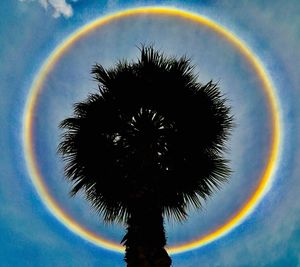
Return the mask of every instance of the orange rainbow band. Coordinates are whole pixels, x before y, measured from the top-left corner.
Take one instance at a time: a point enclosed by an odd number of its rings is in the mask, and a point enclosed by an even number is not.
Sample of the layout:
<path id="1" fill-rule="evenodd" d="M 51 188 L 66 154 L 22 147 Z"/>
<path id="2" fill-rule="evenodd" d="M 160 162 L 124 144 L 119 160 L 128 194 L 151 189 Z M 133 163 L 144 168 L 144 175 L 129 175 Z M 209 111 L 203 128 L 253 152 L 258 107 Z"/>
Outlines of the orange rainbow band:
<path id="1" fill-rule="evenodd" d="M 256 208 L 260 201 L 270 188 L 273 180 L 272 178 L 278 164 L 282 132 L 280 122 L 280 112 L 278 100 L 275 93 L 275 89 L 267 72 L 264 68 L 260 60 L 248 47 L 244 42 L 222 26 L 207 18 L 194 13 L 167 7 L 143 7 L 117 12 L 96 20 L 82 27 L 60 44 L 50 55 L 44 63 L 33 81 L 27 100 L 24 112 L 23 125 L 23 140 L 25 157 L 29 174 L 33 184 L 37 191 L 41 199 L 49 211 L 70 230 L 85 239 L 98 246 L 119 252 L 124 252 L 124 248 L 119 244 L 114 243 L 104 239 L 80 225 L 72 218 L 61 209 L 59 205 L 50 194 L 43 180 L 42 173 L 40 172 L 33 146 L 33 126 L 36 103 L 46 78 L 60 58 L 73 44 L 88 33 L 95 29 L 118 19 L 142 14 L 163 15 L 183 18 L 197 23 L 201 26 L 207 27 L 218 34 L 227 41 L 231 43 L 250 64 L 255 72 L 261 83 L 268 102 L 271 116 L 271 126 L 272 132 L 271 143 L 267 163 L 261 175 L 260 181 L 255 191 L 240 210 L 239 210 L 221 226 L 206 235 L 195 240 L 184 244 L 173 246 L 168 248 L 169 254 L 174 254 L 197 248 L 213 241 L 223 236 L 232 230 L 244 221 L 251 212 Z"/>

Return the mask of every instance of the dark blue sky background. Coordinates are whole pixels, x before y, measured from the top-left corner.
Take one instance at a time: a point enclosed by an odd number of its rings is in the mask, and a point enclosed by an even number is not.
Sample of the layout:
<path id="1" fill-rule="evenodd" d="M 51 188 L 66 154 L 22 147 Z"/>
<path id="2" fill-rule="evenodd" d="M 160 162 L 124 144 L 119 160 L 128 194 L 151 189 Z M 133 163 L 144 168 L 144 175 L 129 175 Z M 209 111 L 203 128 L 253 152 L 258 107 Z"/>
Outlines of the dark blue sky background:
<path id="1" fill-rule="evenodd" d="M 296 1 L 224 1 L 101 1 L 27 0 L 21 1 L 2 0 L 0 4 L 0 126 L 0 266 L 114 266 L 124 266 L 123 255 L 94 245 L 72 232 L 49 212 L 38 195 L 27 170 L 22 137 L 23 113 L 31 85 L 43 62 L 57 46 L 78 28 L 95 19 L 120 10 L 148 5 L 161 5 L 179 8 L 206 16 L 227 28 L 246 43 L 261 60 L 275 85 L 281 112 L 283 135 L 281 150 L 281 159 L 273 179 L 272 187 L 249 217 L 225 236 L 205 246 L 173 256 L 174 267 L 205 266 L 288 266 L 295 267 L 300 266 L 300 230 L 299 132 L 299 106 L 300 56 L 298 50 L 300 42 L 300 3 Z M 191 57 L 201 82 L 218 81 L 221 89 L 227 96 L 236 118 L 237 124 L 229 143 L 228 157 L 234 172 L 229 182 L 206 203 L 202 211 L 191 211 L 190 219 L 182 225 L 172 221 L 166 224 L 169 244 L 174 245 L 199 237 L 223 223 L 246 201 L 259 181 L 261 171 L 265 163 L 271 134 L 267 102 L 258 79 L 248 63 L 233 46 L 214 33 L 182 19 L 149 17 L 140 18 L 133 17 L 107 25 L 94 31 L 71 48 L 58 62 L 47 78 L 37 105 L 37 117 L 34 131 L 37 159 L 45 181 L 51 194 L 65 211 L 83 226 L 108 239 L 118 242 L 124 233 L 123 227 L 119 225 L 105 225 L 90 208 L 81 196 L 70 199 L 68 195 L 70 186 L 63 178 L 61 161 L 55 154 L 60 132 L 57 127 L 58 123 L 72 112 L 72 104 L 83 99 L 97 88 L 89 73 L 93 64 L 97 62 L 110 67 L 120 58 L 136 59 L 139 53 L 135 46 L 141 43 L 151 43 L 169 55 L 186 55 Z"/>

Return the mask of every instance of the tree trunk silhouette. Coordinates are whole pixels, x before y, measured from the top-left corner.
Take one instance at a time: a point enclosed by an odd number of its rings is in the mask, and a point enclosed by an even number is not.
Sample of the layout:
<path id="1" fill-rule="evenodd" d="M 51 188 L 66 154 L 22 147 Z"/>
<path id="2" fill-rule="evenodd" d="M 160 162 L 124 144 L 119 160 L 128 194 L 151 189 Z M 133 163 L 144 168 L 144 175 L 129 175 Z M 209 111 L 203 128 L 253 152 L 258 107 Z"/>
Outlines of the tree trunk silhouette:
<path id="1" fill-rule="evenodd" d="M 137 205 L 135 208 L 135 212 L 131 215 L 127 222 L 127 232 L 122 241 L 126 248 L 125 260 L 127 264 L 127 267 L 170 267 L 172 262 L 170 257 L 165 249 L 166 241 L 162 211 L 159 208 L 150 206 L 146 207 L 142 205 Z"/>

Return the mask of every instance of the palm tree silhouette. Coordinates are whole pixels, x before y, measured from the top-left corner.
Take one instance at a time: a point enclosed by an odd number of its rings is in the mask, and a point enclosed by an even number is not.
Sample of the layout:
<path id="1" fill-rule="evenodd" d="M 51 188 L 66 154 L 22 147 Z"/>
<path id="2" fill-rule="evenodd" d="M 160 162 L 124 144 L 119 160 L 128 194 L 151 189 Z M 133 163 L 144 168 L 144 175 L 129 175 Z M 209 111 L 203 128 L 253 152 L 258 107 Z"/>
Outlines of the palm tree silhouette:
<path id="1" fill-rule="evenodd" d="M 204 200 L 229 177 L 230 171 L 226 161 L 223 157 L 224 147 L 233 124 L 230 108 L 225 105 L 226 100 L 221 94 L 216 84 L 210 82 L 205 85 L 197 82 L 197 76 L 193 73 L 194 67 L 188 58 L 167 57 L 150 46 L 141 46 L 140 51 L 141 55 L 137 62 L 119 61 L 114 68 L 106 69 L 97 63 L 92 70 L 93 78 L 98 82 L 99 92 L 88 96 L 85 101 L 75 104 L 73 116 L 62 121 L 60 127 L 65 129 L 58 150 L 65 161 L 65 175 L 73 184 L 71 194 L 75 195 L 79 190 L 83 190 L 87 199 L 95 210 L 108 222 L 114 221 L 126 224 L 127 232 L 122 241 L 126 249 L 125 259 L 128 267 L 163 267 L 171 266 L 171 259 L 165 250 L 166 240 L 164 225 L 164 217 L 182 220 L 187 218 L 187 207 L 200 208 Z"/>

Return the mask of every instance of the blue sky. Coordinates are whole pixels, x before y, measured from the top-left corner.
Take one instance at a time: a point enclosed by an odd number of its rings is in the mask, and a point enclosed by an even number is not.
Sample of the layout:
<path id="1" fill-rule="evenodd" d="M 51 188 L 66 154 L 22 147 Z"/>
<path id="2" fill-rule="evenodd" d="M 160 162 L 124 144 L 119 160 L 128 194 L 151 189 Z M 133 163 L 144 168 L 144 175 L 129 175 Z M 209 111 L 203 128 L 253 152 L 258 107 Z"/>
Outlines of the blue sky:
<path id="1" fill-rule="evenodd" d="M 175 267 L 204 266 L 220 267 L 249 266 L 300 266 L 300 190 L 299 143 L 300 55 L 298 51 L 300 40 L 300 4 L 297 0 L 281 1 L 236 1 L 232 0 L 218 1 L 130 1 L 114 0 L 106 1 L 22 0 L 1 0 L 0 7 L 0 85 L 1 90 L 0 107 L 0 230 L 0 266 L 111 266 L 115 267 L 124 266 L 123 255 L 94 245 L 72 232 L 49 212 L 33 186 L 26 165 L 22 141 L 22 115 L 31 84 L 43 62 L 56 47 L 78 28 L 99 17 L 124 9 L 148 5 L 159 5 L 170 6 L 192 11 L 210 18 L 228 29 L 245 42 L 262 61 L 276 87 L 276 93 L 280 103 L 283 133 L 281 156 L 271 189 L 254 211 L 244 222 L 225 236 L 201 248 L 172 256 Z M 109 240 L 118 242 L 124 233 L 123 227 L 118 225 L 105 225 L 90 208 L 81 196 L 70 199 L 68 193 L 70 186 L 63 178 L 61 161 L 55 153 L 60 132 L 57 126 L 60 120 L 71 114 L 73 103 L 84 99 L 88 93 L 94 92 L 96 85 L 88 73 L 95 62 L 111 67 L 119 58 L 135 59 L 139 53 L 135 45 L 154 42 L 156 47 L 171 55 L 189 55 L 196 66 L 200 81 L 206 82 L 212 79 L 219 82 L 221 90 L 226 94 L 233 109 L 237 124 L 229 143 L 228 155 L 234 172 L 229 182 L 206 203 L 202 211 L 191 211 L 190 219 L 182 225 L 172 221 L 166 224 L 169 244 L 173 245 L 191 240 L 220 225 L 242 205 L 257 185 L 262 167 L 265 163 L 271 131 L 268 122 L 269 117 L 266 99 L 255 74 L 245 59 L 229 44 L 214 33 L 189 22 L 178 19 L 134 18 L 109 24 L 94 31 L 74 46 L 61 58 L 47 78 L 37 105 L 38 114 L 34 131 L 37 158 L 45 181 L 52 195 L 59 203 L 61 207 L 79 223 Z"/>

